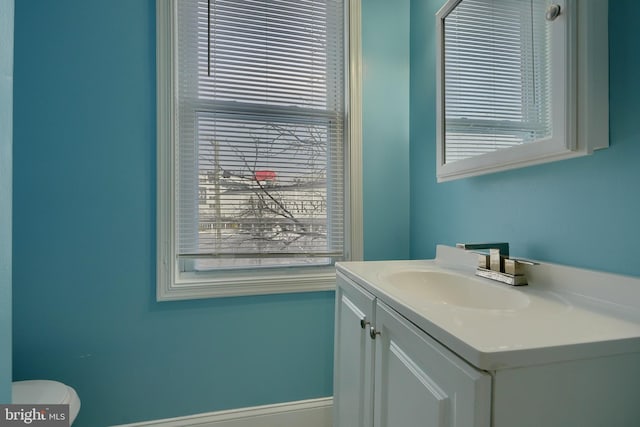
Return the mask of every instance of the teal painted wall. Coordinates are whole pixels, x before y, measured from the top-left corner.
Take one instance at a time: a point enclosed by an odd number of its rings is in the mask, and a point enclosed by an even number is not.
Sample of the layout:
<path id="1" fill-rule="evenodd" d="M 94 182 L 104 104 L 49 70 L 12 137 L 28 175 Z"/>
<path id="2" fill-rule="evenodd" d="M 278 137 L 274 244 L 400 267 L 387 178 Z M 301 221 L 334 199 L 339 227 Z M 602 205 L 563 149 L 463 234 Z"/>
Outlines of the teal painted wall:
<path id="1" fill-rule="evenodd" d="M 14 114 L 13 278 L 14 282 L 13 353 L 15 379 L 50 378 L 67 382 L 78 390 L 84 404 L 76 425 L 98 426 L 330 395 L 332 369 L 333 293 L 319 293 L 168 303 L 155 303 L 155 21 L 153 0 L 75 1 L 21 0 L 16 6 Z M 635 125 L 640 88 L 636 78 L 640 62 L 632 25 L 640 18 L 640 5 L 632 0 L 611 0 L 611 148 L 589 157 L 442 184 L 435 184 L 434 14 L 442 0 L 413 0 L 409 18 L 408 1 L 363 1 L 365 258 L 432 258 L 436 244 L 476 240 L 509 240 L 516 255 L 640 276 L 634 244 L 640 236 L 638 185 L 639 131 Z M 7 358 L 5 346 L 0 352 L 0 374 Z"/>
<path id="2" fill-rule="evenodd" d="M 13 34 L 14 0 L 0 0 L 0 403 L 11 403 L 12 363 L 12 195 L 12 131 L 13 91 Z"/>
<path id="3" fill-rule="evenodd" d="M 591 156 L 451 182 L 437 184 L 435 178 L 435 13 L 445 1 L 441 0 L 412 0 L 411 8 L 411 257 L 416 258 L 433 258 L 436 244 L 453 244 L 466 241 L 509 241 L 514 255 L 565 264 L 639 276 L 640 198 L 638 191 L 640 183 L 640 129 L 637 124 L 640 111 L 640 45 L 636 29 L 640 16 L 640 2 L 633 0 L 609 0 L 610 92 L 610 147 Z"/>
<path id="4" fill-rule="evenodd" d="M 333 323 L 334 294 L 330 292 L 163 303 L 155 303 L 155 0 L 87 0 L 21 0 L 16 6 L 15 48 L 14 243 L 14 379 L 45 378 L 59 380 L 76 387 L 83 405 L 74 427 L 101 426 L 332 395 Z M 365 256 L 370 259 L 408 257 L 409 253 L 409 15 L 409 0 L 388 1 L 363 1 L 366 116 L 364 141 L 365 209 Z"/>
<path id="5" fill-rule="evenodd" d="M 410 60 L 409 0 L 362 0 L 363 107 L 363 198 L 364 256 L 366 260 L 393 259 L 407 259 L 409 255 L 410 228 L 409 155 L 409 83 Z"/>
<path id="6" fill-rule="evenodd" d="M 83 405 L 74 427 L 95 427 L 226 409 L 328 396 L 332 395 L 333 326 L 334 293 L 330 292 L 159 303 L 155 302 L 155 137 L 155 0 L 21 0 L 15 4 L 14 167 L 14 237 L 13 260 L 14 286 L 13 350 L 15 379 L 45 378 L 62 381 L 76 388 Z M 4 334 L 0 334 L 0 357 L 5 357 Z"/>

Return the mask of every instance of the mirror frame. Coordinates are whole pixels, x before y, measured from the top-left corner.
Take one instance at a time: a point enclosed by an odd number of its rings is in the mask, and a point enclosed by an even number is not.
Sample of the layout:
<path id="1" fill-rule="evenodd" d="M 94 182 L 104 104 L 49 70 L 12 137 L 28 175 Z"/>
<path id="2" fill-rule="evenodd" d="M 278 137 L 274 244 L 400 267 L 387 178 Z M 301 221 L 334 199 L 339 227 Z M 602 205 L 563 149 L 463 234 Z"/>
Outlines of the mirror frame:
<path id="1" fill-rule="evenodd" d="M 437 42 L 436 73 L 436 163 L 437 181 L 441 182 L 592 154 L 594 150 L 609 147 L 608 86 L 608 0 L 558 0 L 565 12 L 558 18 L 564 21 L 559 33 L 553 33 L 552 61 L 563 61 L 559 74 L 554 71 L 552 78 L 552 87 L 561 89 L 553 90 L 552 109 L 553 117 L 562 119 L 554 121 L 552 138 L 507 148 L 450 163 L 445 163 L 444 20 L 462 0 L 448 0 L 436 15 Z"/>

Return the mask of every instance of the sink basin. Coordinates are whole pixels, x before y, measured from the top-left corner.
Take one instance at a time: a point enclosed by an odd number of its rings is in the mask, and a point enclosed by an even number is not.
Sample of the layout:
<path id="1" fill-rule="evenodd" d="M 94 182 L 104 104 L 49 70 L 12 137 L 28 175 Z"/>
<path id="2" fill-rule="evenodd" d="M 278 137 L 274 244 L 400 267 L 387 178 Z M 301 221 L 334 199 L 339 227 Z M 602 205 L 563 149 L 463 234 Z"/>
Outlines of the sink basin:
<path id="1" fill-rule="evenodd" d="M 434 304 L 443 304 L 467 308 L 486 310 L 512 310 L 526 308 L 529 304 L 529 297 L 521 292 L 506 285 L 494 284 L 467 276 L 445 272 L 418 270 L 382 273 L 380 277 L 408 298 Z"/>

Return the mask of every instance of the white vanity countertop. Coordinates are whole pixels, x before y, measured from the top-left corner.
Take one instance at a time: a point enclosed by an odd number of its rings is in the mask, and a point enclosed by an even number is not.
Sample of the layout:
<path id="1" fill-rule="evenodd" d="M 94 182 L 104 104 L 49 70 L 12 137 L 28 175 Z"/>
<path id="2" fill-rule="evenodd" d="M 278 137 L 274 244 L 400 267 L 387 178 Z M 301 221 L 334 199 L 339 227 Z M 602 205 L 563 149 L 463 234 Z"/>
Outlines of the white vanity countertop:
<path id="1" fill-rule="evenodd" d="M 513 287 L 475 276 L 473 266 L 477 257 L 457 249 L 439 246 L 437 259 L 433 260 L 345 262 L 337 264 L 337 270 L 358 283 L 444 345 L 479 369 L 494 370 L 635 352 L 640 352 L 640 279 L 549 264 L 527 267 L 528 286 Z M 499 292 L 524 302 L 515 308 L 499 309 L 483 309 L 458 306 L 417 297 L 410 289 L 399 287 L 385 277 L 395 271 L 435 271 L 458 274 L 477 280 L 478 286 L 500 287 Z"/>

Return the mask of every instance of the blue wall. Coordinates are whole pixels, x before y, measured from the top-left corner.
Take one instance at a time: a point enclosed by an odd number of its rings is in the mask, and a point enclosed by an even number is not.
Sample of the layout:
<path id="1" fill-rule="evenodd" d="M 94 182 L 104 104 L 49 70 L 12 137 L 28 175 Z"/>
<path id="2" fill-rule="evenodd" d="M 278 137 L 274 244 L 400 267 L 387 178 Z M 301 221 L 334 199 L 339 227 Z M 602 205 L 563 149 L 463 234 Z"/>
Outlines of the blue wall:
<path id="1" fill-rule="evenodd" d="M 332 395 L 333 292 L 160 303 L 155 303 L 155 0 L 21 0 L 15 4 L 14 158 L 14 288 L 14 379 L 45 378 L 64 381 L 77 389 L 83 404 L 76 426 L 100 426 Z M 0 347 L 4 353 L 4 333 L 0 333 Z"/>
<path id="2" fill-rule="evenodd" d="M 14 283 L 14 379 L 45 378 L 60 380 L 77 388 L 83 405 L 74 427 L 106 425 L 332 395 L 333 292 L 161 303 L 155 303 L 155 0 L 76 1 L 21 0 L 16 6 L 15 50 Z M 409 79 L 409 0 L 386 1 L 363 1 L 363 50 L 365 69 L 364 191 L 366 259 L 405 258 L 409 256 Z"/>
<path id="3" fill-rule="evenodd" d="M 77 426 L 98 426 L 330 395 L 332 369 L 333 293 L 319 293 L 166 303 L 155 303 L 155 1 L 149 0 L 75 1 L 20 0 L 16 6 L 14 113 L 13 266 L 14 379 L 47 378 L 65 381 L 77 389 L 84 403 Z M 442 184 L 435 183 L 434 14 L 443 0 L 413 0 L 409 19 L 408 0 L 389 1 L 363 0 L 365 258 L 432 258 L 436 244 L 499 239 L 510 241 L 516 255 L 630 274 L 640 275 L 635 246 L 640 236 L 640 202 L 636 188 L 640 180 L 640 134 L 637 127 L 640 57 L 633 29 L 640 16 L 640 4 L 632 0 L 611 0 L 611 147 L 589 157 Z M 7 332 L 0 332 L 0 376 L 7 364 Z M 0 321 L 0 327 L 9 327 L 12 322 Z M 5 284 L 0 292 L 12 291 Z"/>
<path id="4" fill-rule="evenodd" d="M 363 194 L 364 258 L 368 260 L 391 259 L 407 259 L 409 255 L 410 225 L 409 216 L 409 97 L 410 47 L 409 0 L 362 0 L 363 107 Z"/>
<path id="5" fill-rule="evenodd" d="M 411 257 L 416 258 L 432 258 L 437 243 L 451 244 L 467 241 L 509 241 L 514 255 L 560 263 L 639 276 L 640 198 L 638 190 L 640 183 L 640 129 L 637 124 L 640 111 L 640 45 L 636 29 L 640 16 L 640 3 L 635 0 L 609 0 L 610 92 L 610 147 L 591 156 L 506 172 L 438 184 L 435 180 L 435 13 L 445 1 L 441 0 L 413 0 L 411 7 Z"/>
<path id="6" fill-rule="evenodd" d="M 12 335 L 11 331 L 12 319 L 12 189 L 12 121 L 13 99 L 13 34 L 14 0 L 0 0 L 0 403 L 11 403 L 12 362 Z"/>

